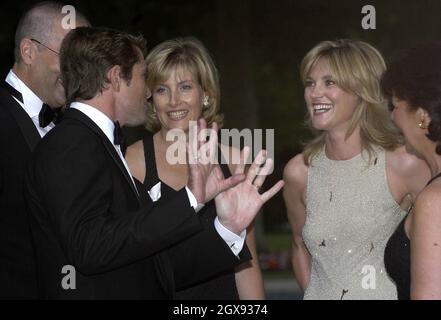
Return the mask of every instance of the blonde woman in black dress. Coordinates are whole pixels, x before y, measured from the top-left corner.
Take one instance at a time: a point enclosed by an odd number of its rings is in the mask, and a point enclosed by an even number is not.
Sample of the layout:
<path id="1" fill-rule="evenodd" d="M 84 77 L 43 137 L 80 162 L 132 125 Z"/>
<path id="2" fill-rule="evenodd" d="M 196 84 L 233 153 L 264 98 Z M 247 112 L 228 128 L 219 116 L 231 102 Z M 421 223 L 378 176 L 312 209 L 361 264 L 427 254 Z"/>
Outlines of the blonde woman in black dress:
<path id="1" fill-rule="evenodd" d="M 167 159 L 167 150 L 173 142 L 166 139 L 168 133 L 174 129 L 181 129 L 188 135 L 190 121 L 196 121 L 201 118 L 206 119 L 208 126 L 215 122 L 222 125 L 222 118 L 219 112 L 220 91 L 217 71 L 210 55 L 204 46 L 197 40 L 193 38 L 167 40 L 153 48 L 147 58 L 147 83 L 152 93 L 152 97 L 146 127 L 153 134 L 148 134 L 144 139 L 135 143 L 127 149 L 126 159 L 133 175 L 149 189 L 161 181 L 161 193 L 170 194 L 186 185 L 188 177 L 188 165 L 184 163 L 171 164 Z M 253 256 L 252 261 L 216 278 L 210 279 L 198 285 L 175 292 L 177 299 L 264 299 L 263 281 L 256 251 L 253 226 L 247 230 L 246 242 Z M 224 176 L 228 178 L 235 169 L 234 164 L 239 157 L 239 150 L 220 144 L 219 149 L 219 161 L 224 157 L 225 161 L 220 161 L 220 167 Z M 214 201 L 210 201 L 199 213 L 207 219 L 213 219 L 216 215 Z M 185 148 L 185 141 L 180 146 Z"/>

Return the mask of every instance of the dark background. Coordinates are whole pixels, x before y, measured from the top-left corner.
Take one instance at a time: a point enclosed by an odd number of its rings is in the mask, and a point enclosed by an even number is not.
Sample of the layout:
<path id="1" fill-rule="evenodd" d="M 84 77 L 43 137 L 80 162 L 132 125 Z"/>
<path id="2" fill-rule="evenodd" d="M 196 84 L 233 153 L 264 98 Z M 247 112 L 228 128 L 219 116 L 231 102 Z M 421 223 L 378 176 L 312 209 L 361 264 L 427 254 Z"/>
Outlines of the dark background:
<path id="1" fill-rule="evenodd" d="M 173 0 L 157 0 L 95 1 L 70 1 L 68 3 L 84 13 L 95 26 L 105 26 L 145 35 L 150 48 L 166 39 L 183 36 L 194 36 L 200 39 L 212 53 L 220 71 L 222 95 L 221 107 L 226 119 L 224 128 L 275 128 L 275 170 L 267 183 L 272 183 L 281 177 L 283 168 L 289 159 L 301 150 L 302 143 L 309 138 L 309 132 L 303 124 L 304 114 L 303 88 L 299 80 L 299 63 L 308 50 L 319 41 L 341 38 L 352 38 L 370 42 L 383 53 L 387 61 L 401 49 L 429 40 L 441 40 L 441 0 L 400 1 L 316 0 L 299 1 L 289 0 L 192 0 L 181 1 Z M 0 3 L 0 60 L 0 73 L 5 77 L 13 62 L 13 36 L 18 19 L 24 10 L 35 1 L 12 1 Z M 268 231 L 286 228 L 286 215 L 281 193 L 266 205 L 260 227 Z M 361 26 L 363 5 L 373 5 L 376 10 L 376 30 L 363 30 Z M 128 130 L 131 142 L 142 136 L 142 130 Z"/>

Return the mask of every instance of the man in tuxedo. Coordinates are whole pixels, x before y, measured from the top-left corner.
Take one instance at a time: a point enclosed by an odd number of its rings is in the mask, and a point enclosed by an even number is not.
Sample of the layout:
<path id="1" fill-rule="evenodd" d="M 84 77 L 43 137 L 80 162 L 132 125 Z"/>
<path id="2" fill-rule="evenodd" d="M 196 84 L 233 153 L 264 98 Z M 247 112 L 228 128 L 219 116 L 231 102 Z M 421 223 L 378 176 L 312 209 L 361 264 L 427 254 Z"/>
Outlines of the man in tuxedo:
<path id="1" fill-rule="evenodd" d="M 62 39 L 69 30 L 62 28 L 62 4 L 46 2 L 37 4 L 23 15 L 18 24 L 15 37 L 15 62 L 4 82 L 0 84 L 0 144 L 2 148 L 0 155 L 0 298 L 32 299 L 37 297 L 35 262 L 22 190 L 25 166 L 33 149 L 45 134 L 54 126 L 52 109 L 64 105 L 65 95 L 59 76 L 59 50 Z M 83 25 L 87 24 L 86 19 L 77 11 L 77 23 Z"/>
<path id="2" fill-rule="evenodd" d="M 245 178 L 242 165 L 232 177 L 225 180 L 216 165 L 199 162 L 203 149 L 213 153 L 217 148 L 216 133 L 207 141 L 201 140 L 196 152 L 191 153 L 195 163 L 190 166 L 190 178 L 187 186 L 165 201 L 152 189 L 148 200 L 143 200 L 149 195 L 137 186 L 123 157 L 120 145 L 119 125 L 135 126 L 145 122 L 150 92 L 146 85 L 145 39 L 114 30 L 82 27 L 70 32 L 63 41 L 60 55 L 62 77 L 69 106 L 62 120 L 41 142 L 36 148 L 25 178 L 25 192 L 30 211 L 30 222 L 36 248 L 39 284 L 43 297 L 51 299 L 157 299 L 173 298 L 174 288 L 182 288 L 229 269 L 251 257 L 244 243 L 246 230 L 263 203 L 282 188 L 280 183 L 262 196 L 252 184 L 254 178 L 260 186 L 263 178 L 255 178 L 258 166 L 255 162 Z M 197 209 L 215 196 L 218 215 L 215 221 L 206 221 L 197 216 Z M 76 276 L 63 273 L 66 267 Z M 69 276 L 70 286 L 63 281 Z"/>

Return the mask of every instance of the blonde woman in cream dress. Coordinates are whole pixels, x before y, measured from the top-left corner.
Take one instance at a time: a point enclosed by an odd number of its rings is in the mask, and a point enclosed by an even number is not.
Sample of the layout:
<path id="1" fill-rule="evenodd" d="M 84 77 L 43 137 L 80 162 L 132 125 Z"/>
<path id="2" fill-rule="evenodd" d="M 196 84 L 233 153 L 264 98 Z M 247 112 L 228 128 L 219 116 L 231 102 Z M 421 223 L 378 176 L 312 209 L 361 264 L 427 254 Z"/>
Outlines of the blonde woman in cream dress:
<path id="1" fill-rule="evenodd" d="M 373 47 L 365 42 L 348 40 L 322 41 L 308 52 L 301 63 L 301 76 L 305 87 L 304 92 L 310 126 L 315 135 L 314 139 L 307 144 L 302 153 L 291 159 L 284 169 L 284 197 L 292 232 L 292 263 L 296 278 L 304 292 L 304 299 L 397 299 L 397 291 L 395 285 L 388 276 L 384 268 L 384 250 L 388 239 L 406 214 L 411 203 L 429 178 L 429 170 L 423 161 L 407 152 L 396 129 L 390 119 L 385 101 L 380 91 L 380 78 L 385 69 L 385 63 L 380 53 Z"/>

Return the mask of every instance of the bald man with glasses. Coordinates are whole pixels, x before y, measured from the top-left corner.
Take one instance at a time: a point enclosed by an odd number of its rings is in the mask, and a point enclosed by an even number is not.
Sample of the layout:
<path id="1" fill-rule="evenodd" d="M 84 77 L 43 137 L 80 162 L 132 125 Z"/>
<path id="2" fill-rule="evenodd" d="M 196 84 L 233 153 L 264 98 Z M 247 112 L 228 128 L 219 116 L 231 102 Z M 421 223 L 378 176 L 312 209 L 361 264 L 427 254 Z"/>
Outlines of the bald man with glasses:
<path id="1" fill-rule="evenodd" d="M 23 176 L 26 165 L 35 146 L 48 131 L 52 129 L 60 116 L 60 112 L 53 112 L 65 104 L 65 92 L 60 78 L 59 53 L 61 42 L 70 29 L 64 29 L 62 25 L 63 15 L 62 11 L 63 5 L 55 2 L 43 2 L 35 5 L 23 14 L 16 29 L 14 54 L 15 62 L 4 81 L 0 82 L 0 143 L 2 150 L 0 154 L 0 299 L 37 299 L 37 289 L 35 259 L 23 194 Z M 76 16 L 77 25 L 89 25 L 88 21 L 77 11 Z"/>

